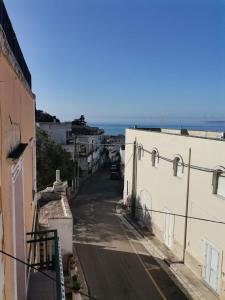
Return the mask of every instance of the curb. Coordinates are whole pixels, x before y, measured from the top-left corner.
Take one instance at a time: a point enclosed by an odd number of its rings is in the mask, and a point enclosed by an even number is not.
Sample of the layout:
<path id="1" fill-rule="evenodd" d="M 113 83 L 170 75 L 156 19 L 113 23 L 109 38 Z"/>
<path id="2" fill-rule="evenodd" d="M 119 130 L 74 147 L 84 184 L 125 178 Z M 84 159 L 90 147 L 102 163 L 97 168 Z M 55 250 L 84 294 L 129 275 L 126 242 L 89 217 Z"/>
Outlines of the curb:
<path id="1" fill-rule="evenodd" d="M 82 283 L 82 286 L 80 291 L 88 295 L 90 294 L 89 291 L 85 276 L 83 270 L 79 257 L 76 250 L 76 246 L 74 242 L 73 245 L 73 251 L 74 255 L 76 258 L 76 264 L 78 269 L 78 273 Z M 80 299 L 84 300 L 88 300 L 90 298 L 86 296 L 81 295 L 83 296 L 80 295 Z"/>
<path id="2" fill-rule="evenodd" d="M 188 299 L 199 300 L 203 300 L 204 298 L 203 297 L 183 275 L 178 269 L 175 264 L 171 264 L 170 266 L 165 262 L 166 258 L 167 258 L 163 252 L 156 247 L 150 239 L 143 234 L 137 224 L 136 224 L 123 212 L 121 213 L 124 210 L 120 208 L 118 210 L 120 211 L 120 217 L 124 219 L 126 223 L 128 223 L 135 235 L 139 240 L 144 238 L 144 242 L 142 242 L 142 244 L 150 255 L 152 255 L 163 270 L 173 281 L 180 289 L 185 295 Z"/>

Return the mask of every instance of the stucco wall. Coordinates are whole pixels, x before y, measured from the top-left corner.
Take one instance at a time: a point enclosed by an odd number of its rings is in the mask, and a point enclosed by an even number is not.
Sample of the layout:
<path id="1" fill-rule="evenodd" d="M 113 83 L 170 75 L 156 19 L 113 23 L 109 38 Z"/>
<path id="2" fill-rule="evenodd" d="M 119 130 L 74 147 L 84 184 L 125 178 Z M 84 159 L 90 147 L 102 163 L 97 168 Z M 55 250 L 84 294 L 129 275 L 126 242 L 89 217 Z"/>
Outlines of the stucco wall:
<path id="1" fill-rule="evenodd" d="M 61 144 L 66 144 L 67 140 L 67 131 L 71 131 L 71 122 L 56 123 L 52 122 L 41 122 L 39 123 L 38 124 L 40 129 L 44 130 L 45 131 L 48 133 L 49 137 L 57 143 L 63 145 Z"/>
<path id="2" fill-rule="evenodd" d="M 32 231 L 33 218 L 35 207 L 35 202 L 32 198 L 32 178 L 35 174 L 32 175 L 32 158 L 30 149 L 33 139 L 33 147 L 35 147 L 35 126 L 34 122 L 35 102 L 34 98 L 31 92 L 27 90 L 24 84 L 17 76 L 5 57 L 0 53 L 0 76 L 1 80 L 0 97 L 1 129 L 1 179 L 1 201 L 2 199 L 1 207 L 3 216 L 4 248 L 5 252 L 13 253 L 13 238 L 12 234 L 13 230 L 12 222 L 14 217 L 12 198 L 11 173 L 11 169 L 14 163 L 8 160 L 7 157 L 9 153 L 19 142 L 24 143 L 28 143 L 28 147 L 25 150 L 23 157 L 24 200 L 25 218 L 25 225 L 26 231 Z M 6 299 L 14 299 L 13 266 L 13 262 L 10 258 L 4 257 L 5 269 L 5 295 Z"/>
<path id="3" fill-rule="evenodd" d="M 171 213 L 185 215 L 186 196 L 187 186 L 187 167 L 185 167 L 183 176 L 180 178 L 173 176 L 173 167 L 171 162 L 160 159 L 157 167 L 152 167 L 151 156 L 148 152 L 144 152 L 142 159 L 137 161 L 137 194 L 139 205 L 148 209 L 163 211 L 166 207 Z M 133 143 L 136 137 L 137 145 L 142 145 L 145 150 L 152 151 L 154 147 L 158 149 L 160 155 L 172 159 L 177 154 L 181 155 L 185 163 L 188 163 L 189 148 L 191 148 L 191 164 L 208 168 L 213 168 L 219 165 L 225 166 L 225 141 L 213 139 L 200 138 L 147 131 L 142 130 L 126 129 L 126 143 Z M 206 240 L 213 244 L 220 252 L 219 286 L 218 292 L 223 300 L 224 298 L 224 281 L 225 263 L 223 259 L 223 254 L 225 250 L 225 240 L 223 237 L 225 233 L 225 225 L 189 219 L 188 223 L 186 263 L 196 274 L 197 276 L 201 277 L 203 262 L 204 264 L 204 244 Z M 221 221 L 225 221 L 224 213 L 225 209 L 225 199 L 212 194 L 212 173 L 191 169 L 190 174 L 189 216 L 209 219 Z M 174 221 L 173 242 L 170 248 L 178 258 L 182 258 L 184 235 L 184 218 L 180 217 L 174 217 Z M 153 212 L 146 212 L 139 209 L 138 214 L 143 220 L 154 224 L 153 225 L 154 232 L 163 242 L 164 238 L 165 214 Z M 132 187 L 133 145 L 126 145 L 125 158 L 124 202 L 127 202 L 127 181 L 128 183 L 128 196 L 131 197 Z"/>
<path id="4" fill-rule="evenodd" d="M 49 219 L 49 228 L 52 229 L 57 229 L 57 230 L 61 245 L 62 255 L 67 255 L 72 253 L 72 247 L 73 227 L 73 219 L 71 218 L 63 218 L 59 219 Z"/>

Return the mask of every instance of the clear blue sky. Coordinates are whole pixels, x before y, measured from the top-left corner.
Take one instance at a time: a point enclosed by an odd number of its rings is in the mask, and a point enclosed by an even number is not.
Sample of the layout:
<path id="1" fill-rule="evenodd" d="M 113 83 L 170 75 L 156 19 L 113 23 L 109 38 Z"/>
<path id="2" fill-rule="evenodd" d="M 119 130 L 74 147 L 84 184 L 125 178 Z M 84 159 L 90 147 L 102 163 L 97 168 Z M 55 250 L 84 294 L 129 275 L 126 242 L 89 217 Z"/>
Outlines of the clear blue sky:
<path id="1" fill-rule="evenodd" d="M 37 107 L 57 116 L 62 120 L 70 120 L 84 113 L 89 121 L 147 121 L 153 119 L 175 119 L 190 118 L 225 119 L 225 0 L 59 0 L 4 0 L 5 4 L 12 22 L 27 63 L 32 74 L 33 90 L 37 97 Z"/>

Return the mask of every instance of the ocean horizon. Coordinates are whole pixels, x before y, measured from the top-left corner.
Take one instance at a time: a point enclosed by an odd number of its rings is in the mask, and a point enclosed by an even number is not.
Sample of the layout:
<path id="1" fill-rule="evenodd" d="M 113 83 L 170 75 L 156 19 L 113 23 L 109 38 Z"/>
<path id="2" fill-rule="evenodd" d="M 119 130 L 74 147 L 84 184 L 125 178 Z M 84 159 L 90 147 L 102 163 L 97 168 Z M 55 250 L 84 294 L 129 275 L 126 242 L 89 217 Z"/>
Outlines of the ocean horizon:
<path id="1" fill-rule="evenodd" d="M 199 130 L 202 131 L 214 131 L 225 132 L 225 121 L 201 121 L 197 122 L 162 122 L 140 123 L 117 123 L 119 124 L 113 123 L 108 123 L 104 122 L 100 123 L 95 122 L 88 124 L 92 126 L 98 127 L 104 130 L 105 135 L 124 135 L 125 133 L 125 129 L 128 128 L 134 128 L 135 126 L 145 128 L 158 128 L 179 129 Z"/>

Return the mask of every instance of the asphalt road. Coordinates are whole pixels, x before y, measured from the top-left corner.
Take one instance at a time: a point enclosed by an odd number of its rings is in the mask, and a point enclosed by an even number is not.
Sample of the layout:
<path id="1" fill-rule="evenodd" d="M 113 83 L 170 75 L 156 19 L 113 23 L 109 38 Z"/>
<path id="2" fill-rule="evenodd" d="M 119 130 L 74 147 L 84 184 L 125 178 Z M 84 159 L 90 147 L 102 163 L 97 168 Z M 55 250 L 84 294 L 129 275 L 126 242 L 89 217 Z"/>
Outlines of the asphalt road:
<path id="1" fill-rule="evenodd" d="M 146 300 L 169 299 L 177 300 L 187 299 L 184 295 L 168 276 L 160 267 L 153 257 L 149 255 L 147 251 L 135 237 L 130 229 L 125 226 L 116 212 L 116 204 L 122 197 L 122 183 L 118 180 L 109 180 L 110 175 L 108 170 L 104 170 L 97 173 L 85 182 L 72 206 L 75 226 L 75 245 L 77 254 L 80 261 L 89 290 L 90 295 L 95 297 L 100 300 Z"/>

